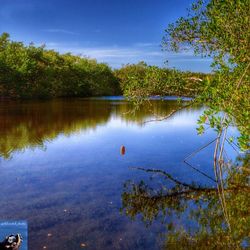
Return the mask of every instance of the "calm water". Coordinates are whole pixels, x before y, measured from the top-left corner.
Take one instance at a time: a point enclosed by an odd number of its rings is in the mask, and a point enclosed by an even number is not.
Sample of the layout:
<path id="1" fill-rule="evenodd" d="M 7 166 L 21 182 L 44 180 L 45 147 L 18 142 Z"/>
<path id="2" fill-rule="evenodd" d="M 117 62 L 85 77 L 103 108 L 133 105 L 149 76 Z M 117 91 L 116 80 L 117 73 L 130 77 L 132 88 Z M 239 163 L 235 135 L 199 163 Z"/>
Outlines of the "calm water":
<path id="1" fill-rule="evenodd" d="M 179 232 L 183 228 L 193 235 L 202 227 L 198 220 L 190 217 L 190 211 L 198 211 L 198 205 L 189 197 L 181 197 L 180 201 L 173 195 L 171 199 L 164 197 L 164 190 L 181 187 L 165 176 L 170 175 L 176 180 L 190 184 L 194 182 L 198 185 L 211 188 L 215 187 L 212 158 L 214 147 L 214 143 L 189 159 L 190 166 L 184 163 L 183 159 L 191 153 L 215 138 L 214 131 L 208 130 L 204 136 L 196 136 L 196 122 L 203 108 L 190 108 L 177 113 L 166 121 L 143 123 L 154 118 L 165 116 L 178 107 L 176 100 L 154 101 L 142 107 L 139 111 L 131 112 L 132 106 L 121 98 L 83 99 L 22 102 L 6 101 L 0 103 L 0 181 L 1 185 L 0 200 L 0 220 L 25 220 L 29 221 L 29 244 L 31 249 L 67 249 L 161 249 L 170 240 L 169 246 L 176 250 L 177 236 L 172 232 Z M 122 156 L 119 151 L 122 144 L 126 147 L 126 154 Z M 144 171 L 136 168 L 155 169 L 163 172 Z M 228 148 L 228 155 L 234 155 L 232 148 Z M 218 199 L 214 203 L 218 211 Z M 207 209 L 204 200 L 201 206 Z M 231 133 L 235 132 L 232 128 Z"/>

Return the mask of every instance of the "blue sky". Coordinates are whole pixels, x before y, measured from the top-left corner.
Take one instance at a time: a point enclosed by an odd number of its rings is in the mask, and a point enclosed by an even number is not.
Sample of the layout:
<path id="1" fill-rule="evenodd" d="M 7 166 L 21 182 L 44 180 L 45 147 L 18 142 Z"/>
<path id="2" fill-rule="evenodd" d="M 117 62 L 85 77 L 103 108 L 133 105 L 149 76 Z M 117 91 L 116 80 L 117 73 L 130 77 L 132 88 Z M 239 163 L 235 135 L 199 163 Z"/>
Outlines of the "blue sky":
<path id="1" fill-rule="evenodd" d="M 164 31 L 168 24 L 175 21 L 178 17 L 186 15 L 186 10 L 194 0 L 0 0 L 0 33 L 4 32 L 8 32 L 13 40 L 23 41 L 26 43 L 33 42 L 38 45 L 45 43 L 47 47 L 62 52 L 70 52 L 87 56 L 94 58 L 101 62 L 107 62 L 111 66 L 116 68 L 127 63 L 134 63 L 143 60 L 152 65 L 164 66 L 164 61 L 168 60 L 168 66 L 184 70 L 208 72 L 211 61 L 206 58 L 194 57 L 191 52 L 183 52 L 178 54 L 162 51 L 160 46 Z"/>

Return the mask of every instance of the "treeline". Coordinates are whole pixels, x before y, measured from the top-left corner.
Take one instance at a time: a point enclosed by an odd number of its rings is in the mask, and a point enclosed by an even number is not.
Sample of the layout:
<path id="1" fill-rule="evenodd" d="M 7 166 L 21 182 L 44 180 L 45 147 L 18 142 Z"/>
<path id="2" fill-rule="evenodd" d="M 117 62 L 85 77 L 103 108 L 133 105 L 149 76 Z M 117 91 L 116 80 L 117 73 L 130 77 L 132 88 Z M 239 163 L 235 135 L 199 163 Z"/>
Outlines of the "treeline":
<path id="1" fill-rule="evenodd" d="M 37 47 L 33 44 L 25 45 L 21 42 L 10 41 L 9 34 L 3 33 L 0 37 L 0 97 L 23 98 L 39 98 L 62 97 L 81 97 L 124 94 L 128 96 L 162 95 L 195 96 L 202 88 L 202 84 L 201 80 L 206 76 L 200 73 L 182 72 L 174 69 L 160 68 L 156 66 L 150 66 L 143 62 L 136 64 L 132 64 L 124 65 L 121 69 L 113 70 L 105 63 L 99 63 L 95 60 L 84 57 L 72 55 L 71 53 L 61 54 L 53 50 L 49 50 L 42 46 Z"/>
<path id="2" fill-rule="evenodd" d="M 140 62 L 137 64 L 129 64 L 125 65 L 120 69 L 114 71 L 115 76 L 118 78 L 122 92 L 126 95 L 130 97 L 145 97 L 155 95 L 166 96 L 170 95 L 183 96 L 195 96 L 202 91 L 203 87 L 203 83 L 202 82 L 207 75 L 203 73 L 185 72 L 180 71 L 175 69 L 162 68 L 155 66 L 149 66 L 144 62 Z"/>
<path id="3" fill-rule="evenodd" d="M 69 53 L 65 54 L 60 54 L 52 50 L 45 49 L 45 46 L 36 47 L 32 44 L 26 46 L 21 42 L 10 41 L 8 33 L 3 33 L 0 37 L 0 96 L 8 97 L 27 98 L 61 97 L 86 96 L 113 95 L 120 93 L 119 84 L 110 67 L 103 63 L 97 63 L 95 60 L 73 55 Z"/>

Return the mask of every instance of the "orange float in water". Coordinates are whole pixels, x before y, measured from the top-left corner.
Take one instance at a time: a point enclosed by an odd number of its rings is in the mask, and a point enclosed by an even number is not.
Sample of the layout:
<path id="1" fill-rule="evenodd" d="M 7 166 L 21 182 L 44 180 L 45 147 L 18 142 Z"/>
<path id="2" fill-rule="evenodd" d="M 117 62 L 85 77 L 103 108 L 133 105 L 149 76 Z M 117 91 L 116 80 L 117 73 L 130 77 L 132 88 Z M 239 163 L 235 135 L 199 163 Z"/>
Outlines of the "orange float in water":
<path id="1" fill-rule="evenodd" d="M 122 145 L 120 149 L 120 153 L 121 155 L 125 155 L 125 150 L 126 152 L 125 146 Z"/>

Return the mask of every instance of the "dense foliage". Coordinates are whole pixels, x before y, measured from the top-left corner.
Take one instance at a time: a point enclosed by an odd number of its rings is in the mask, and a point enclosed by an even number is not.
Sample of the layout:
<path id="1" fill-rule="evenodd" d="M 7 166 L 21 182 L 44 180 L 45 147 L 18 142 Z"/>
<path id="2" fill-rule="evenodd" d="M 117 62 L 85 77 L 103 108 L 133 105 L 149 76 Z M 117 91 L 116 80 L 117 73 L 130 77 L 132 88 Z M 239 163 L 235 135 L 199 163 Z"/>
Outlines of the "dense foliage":
<path id="1" fill-rule="evenodd" d="M 124 94 L 131 98 L 136 97 L 143 97 L 155 95 L 166 95 L 189 96 L 195 96 L 200 93 L 203 88 L 202 79 L 204 79 L 206 75 L 202 73 L 184 72 L 179 71 L 175 69 L 161 68 L 154 66 L 149 66 L 144 62 L 140 62 L 137 64 L 132 64 L 124 65 L 122 68 L 115 71 L 115 75 L 119 80 L 122 91 L 123 90 Z"/>
<path id="2" fill-rule="evenodd" d="M 32 43 L 26 46 L 21 42 L 17 42 L 11 41 L 7 33 L 3 33 L 0 37 L 0 96 L 6 97 L 27 98 L 90 96 L 111 95 L 124 93 L 130 97 L 137 96 L 162 95 L 195 96 L 202 90 L 203 86 L 201 79 L 205 79 L 205 74 L 188 72 L 182 72 L 174 69 L 162 68 L 155 66 L 150 66 L 143 62 L 125 65 L 121 68 L 116 70 L 111 70 L 105 63 L 97 63 L 96 60 L 70 54 L 60 54 L 53 50 L 47 50 L 44 46 L 36 47 Z"/>
<path id="3" fill-rule="evenodd" d="M 11 41 L 7 33 L 3 33 L 0 37 L 0 96 L 9 97 L 36 98 L 70 96 L 88 96 L 111 95 L 120 93 L 118 82 L 114 76 L 111 69 L 104 63 L 97 63 L 95 60 L 69 54 L 60 54 L 52 50 L 46 50 L 45 46 L 35 47 L 32 43 L 25 47 L 24 43 Z"/>
<path id="4" fill-rule="evenodd" d="M 249 31 L 250 25 L 250 2 L 246 0 L 237 1 L 233 0 L 222 1 L 216 0 L 198 0 L 192 7 L 187 18 L 181 18 L 175 23 L 170 25 L 166 31 L 166 35 L 164 38 L 164 46 L 171 50 L 178 51 L 182 49 L 191 48 L 197 53 L 206 56 L 211 56 L 214 61 L 212 65 L 214 69 L 214 73 L 212 78 L 204 82 L 205 86 L 202 94 L 200 97 L 200 101 L 207 104 L 210 108 L 201 119 L 201 123 L 209 121 L 210 125 L 216 128 L 220 136 L 229 124 L 235 124 L 241 132 L 241 136 L 238 141 L 241 148 L 245 150 L 249 148 L 249 135 L 250 129 L 249 125 L 250 89 L 249 83 L 250 77 L 250 35 Z M 225 111 L 225 115 L 223 119 L 215 116 L 221 111 Z M 204 128 L 201 124 L 200 131 L 202 132 Z"/>

